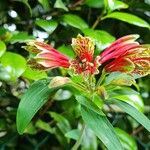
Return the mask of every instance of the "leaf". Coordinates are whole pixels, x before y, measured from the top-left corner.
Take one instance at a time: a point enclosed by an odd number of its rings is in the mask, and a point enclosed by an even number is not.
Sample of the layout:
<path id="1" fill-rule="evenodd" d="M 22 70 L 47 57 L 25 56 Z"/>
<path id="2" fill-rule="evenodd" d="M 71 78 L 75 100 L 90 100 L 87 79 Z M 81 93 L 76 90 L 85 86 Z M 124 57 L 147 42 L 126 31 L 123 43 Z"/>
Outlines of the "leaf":
<path id="1" fill-rule="evenodd" d="M 30 123 L 26 129 L 25 129 L 24 133 L 35 135 L 37 132 L 37 131 L 34 125 L 32 124 L 34 123 Z"/>
<path id="2" fill-rule="evenodd" d="M 28 126 L 31 120 L 37 112 L 48 100 L 50 96 L 55 89 L 53 88 L 48 88 L 48 83 L 49 85 L 50 80 L 46 80 L 42 79 L 44 80 L 40 80 L 33 83 L 22 97 L 18 107 L 17 114 L 17 129 L 20 134 L 22 134 L 27 126 Z"/>
<path id="3" fill-rule="evenodd" d="M 105 79 L 104 85 L 110 85 L 108 84 L 118 85 L 122 85 L 131 86 L 134 82 L 135 84 L 135 81 L 133 77 L 133 76 L 130 75 L 125 73 L 119 72 L 113 72 L 109 74 Z"/>
<path id="4" fill-rule="evenodd" d="M 84 131 L 83 137 L 81 145 L 82 148 L 80 149 L 85 150 L 97 150 L 98 144 L 97 138 L 95 134 L 91 129 L 86 127 Z"/>
<path id="5" fill-rule="evenodd" d="M 37 26 L 41 27 L 43 29 L 50 34 L 52 34 L 56 28 L 57 28 L 58 24 L 56 21 L 52 20 L 48 20 L 38 19 L 39 20 L 35 20 L 37 21 L 35 22 Z"/>
<path id="6" fill-rule="evenodd" d="M 95 8 L 99 8 L 103 7 L 103 1 L 101 0 L 85 0 L 84 4 L 85 4 L 90 7 Z"/>
<path id="7" fill-rule="evenodd" d="M 75 58 L 75 54 L 72 48 L 69 46 L 61 45 L 63 46 L 58 47 L 57 49 L 62 53 L 71 58 Z"/>
<path id="8" fill-rule="evenodd" d="M 43 7 L 46 12 L 50 10 L 49 0 L 38 0 L 38 1 Z"/>
<path id="9" fill-rule="evenodd" d="M 115 38 L 111 35 L 105 31 L 101 30 L 86 29 L 83 29 L 82 32 L 87 36 L 88 36 L 95 42 L 98 49 L 97 53 L 95 54 L 99 54 L 100 52 L 101 51 L 107 47 L 114 41 L 115 41 Z"/>
<path id="10" fill-rule="evenodd" d="M 80 135 L 81 134 L 79 129 L 74 129 L 70 131 L 65 134 L 66 137 L 76 140 L 79 139 Z"/>
<path id="11" fill-rule="evenodd" d="M 114 131 L 113 127 L 110 122 L 109 122 L 105 116 L 102 116 L 96 113 L 90 109 L 84 106 L 82 106 L 81 109 L 81 114 L 83 119 L 89 128 L 91 128 L 98 137 L 104 144 L 108 149 L 109 150 L 123 150 L 122 146 L 119 141 L 119 140 Z"/>
<path id="12" fill-rule="evenodd" d="M 103 19 L 112 18 L 126 22 L 130 24 L 131 24 L 141 27 L 145 27 L 149 29 L 150 29 L 150 25 L 144 20 L 134 15 L 128 13 L 120 12 L 114 12 L 112 13 L 111 13 L 102 18 Z"/>
<path id="13" fill-rule="evenodd" d="M 96 137 L 94 133 L 91 129 L 86 127 L 84 131 L 81 144 L 82 150 L 96 150 L 97 148 L 97 141 Z M 65 136 L 72 139 L 77 140 L 80 138 L 81 132 L 79 129 L 74 129 L 70 131 L 65 134 Z"/>
<path id="14" fill-rule="evenodd" d="M 122 88 L 121 88 L 112 92 L 110 96 L 112 98 L 114 98 L 128 103 L 134 107 L 139 111 L 143 112 L 144 110 L 144 104 L 142 99 L 139 93 L 130 88 L 124 88 L 126 87 Z"/>
<path id="15" fill-rule="evenodd" d="M 53 128 L 51 128 L 49 124 L 41 120 L 38 120 L 35 125 L 37 127 L 41 129 L 50 133 L 53 133 Z"/>
<path id="16" fill-rule="evenodd" d="M 150 132 L 150 121 L 143 113 L 139 112 L 136 108 L 125 102 L 117 100 L 113 100 L 114 103 L 121 109 L 131 116 L 144 127 Z"/>
<path id="17" fill-rule="evenodd" d="M 78 95 L 74 97 L 76 98 L 76 100 L 82 105 L 88 107 L 86 108 L 90 109 L 96 113 L 100 115 L 105 116 L 105 115 L 99 107 L 96 107 L 98 106 L 94 104 L 91 100 L 86 98 L 86 97 L 79 95 L 81 96 Z"/>
<path id="18" fill-rule="evenodd" d="M 115 131 L 119 138 L 121 143 L 122 144 L 124 149 L 127 150 L 137 150 L 137 148 L 138 150 L 137 145 L 133 137 L 121 129 L 119 128 L 115 128 Z"/>
<path id="19" fill-rule="evenodd" d="M 63 135 L 64 134 L 71 130 L 71 127 L 69 122 L 66 118 L 59 114 L 55 112 L 49 112 L 49 113 L 51 116 L 57 123 L 58 128 L 62 131 Z"/>
<path id="20" fill-rule="evenodd" d="M 2 41 L 0 41 L 0 57 L 4 54 L 6 50 L 6 46 L 4 42 Z"/>
<path id="21" fill-rule="evenodd" d="M 125 3 L 119 0 L 104 0 L 105 4 L 105 8 L 108 9 L 109 12 L 117 9 L 124 9 L 128 8 L 128 5 Z"/>
<path id="22" fill-rule="evenodd" d="M 62 19 L 63 21 L 64 22 L 69 25 L 73 27 L 77 28 L 81 30 L 82 29 L 88 28 L 88 25 L 83 19 L 76 15 L 71 14 L 67 14 L 65 15 L 64 15 Z"/>
<path id="23" fill-rule="evenodd" d="M 62 1 L 63 0 L 56 0 L 55 5 L 54 3 L 54 8 L 60 8 L 66 11 L 68 11 L 68 9 Z"/>
<path id="24" fill-rule="evenodd" d="M 37 80 L 42 79 L 47 77 L 47 75 L 45 71 L 44 71 L 33 69 L 28 66 L 27 67 L 25 71 L 22 75 L 24 77 L 31 80 Z"/>
<path id="25" fill-rule="evenodd" d="M 18 32 L 14 33 L 10 40 L 11 44 L 18 43 L 16 42 L 23 43 L 27 42 L 34 39 L 36 39 L 32 36 L 28 35 L 28 33 L 26 32 Z"/>
<path id="26" fill-rule="evenodd" d="M 25 58 L 18 54 L 13 53 L 9 52 L 6 52 L 1 58 L 1 63 L 3 67 L 3 70 L 6 77 L 7 75 L 7 80 L 17 80 L 15 79 L 22 75 L 23 71 L 24 72 L 26 68 L 26 62 Z"/>

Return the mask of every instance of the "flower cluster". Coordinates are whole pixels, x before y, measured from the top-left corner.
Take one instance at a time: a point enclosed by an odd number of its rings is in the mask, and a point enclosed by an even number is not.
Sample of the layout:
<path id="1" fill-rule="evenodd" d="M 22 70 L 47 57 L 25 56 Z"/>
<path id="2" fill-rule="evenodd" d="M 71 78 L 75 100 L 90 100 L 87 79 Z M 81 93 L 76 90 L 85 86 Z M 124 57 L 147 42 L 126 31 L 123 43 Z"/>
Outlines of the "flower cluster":
<path id="1" fill-rule="evenodd" d="M 123 72 L 131 74 L 136 74 L 142 76 L 144 76 L 150 73 L 150 47 L 147 45 L 141 45 L 137 42 L 135 40 L 140 36 L 136 35 L 128 35 L 123 37 L 119 39 L 114 42 L 99 55 L 95 57 L 94 54 L 95 45 L 93 41 L 88 37 L 84 37 L 78 34 L 77 38 L 73 38 L 72 41 L 72 47 L 76 55 L 76 59 L 71 59 L 69 58 L 52 47 L 51 46 L 41 42 L 36 41 L 32 41 L 28 43 L 26 48 L 36 54 L 37 55 L 33 58 L 38 62 L 36 63 L 40 64 L 46 68 L 54 68 L 61 67 L 73 69 L 75 73 L 82 74 L 80 73 L 87 74 L 97 74 L 99 66 L 103 67 L 104 68 L 106 72 L 114 72 L 116 71 Z"/>

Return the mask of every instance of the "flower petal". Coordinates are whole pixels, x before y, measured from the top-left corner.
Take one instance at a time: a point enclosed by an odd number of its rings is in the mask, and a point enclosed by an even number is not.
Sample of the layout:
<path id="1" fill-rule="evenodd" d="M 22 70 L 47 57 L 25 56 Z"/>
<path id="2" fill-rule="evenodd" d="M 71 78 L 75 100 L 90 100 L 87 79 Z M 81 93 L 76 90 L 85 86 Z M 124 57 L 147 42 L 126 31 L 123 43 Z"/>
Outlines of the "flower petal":
<path id="1" fill-rule="evenodd" d="M 95 46 L 91 39 L 88 37 L 83 37 L 83 36 L 79 34 L 77 37 L 78 38 L 73 38 L 72 41 L 72 46 L 76 54 L 81 60 L 81 61 L 83 60 L 91 62 L 93 58 L 94 50 Z"/>

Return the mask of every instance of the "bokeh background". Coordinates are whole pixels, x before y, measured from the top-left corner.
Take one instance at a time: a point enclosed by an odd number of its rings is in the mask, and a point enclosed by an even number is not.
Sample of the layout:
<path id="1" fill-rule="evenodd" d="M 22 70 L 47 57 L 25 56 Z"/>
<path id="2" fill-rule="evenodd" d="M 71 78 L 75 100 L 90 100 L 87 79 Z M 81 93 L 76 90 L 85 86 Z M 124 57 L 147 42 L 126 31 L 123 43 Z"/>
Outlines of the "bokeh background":
<path id="1" fill-rule="evenodd" d="M 96 49 L 95 53 L 98 54 L 116 39 L 127 34 L 140 34 L 139 42 L 143 44 L 150 44 L 150 17 L 150 0 L 123 0 L 124 4 L 120 5 L 115 3 L 115 6 L 106 7 L 105 1 L 101 0 L 0 0 L 0 84 L 0 150 L 69 150 L 75 142 L 74 139 L 68 138 L 70 135 L 63 136 L 72 129 L 80 128 L 81 126 L 80 122 L 82 122 L 79 111 L 79 106 L 72 95 L 72 93 L 66 89 L 59 90 L 43 107 L 37 114 L 30 125 L 26 130 L 26 134 L 20 135 L 18 134 L 16 128 L 16 113 L 19 102 L 22 95 L 32 82 L 48 76 L 67 75 L 64 69 L 54 69 L 47 72 L 42 72 L 38 70 L 33 70 L 25 65 L 27 60 L 31 57 L 28 52 L 22 48 L 26 42 L 32 39 L 37 39 L 41 41 L 44 41 L 52 45 L 60 51 L 70 57 L 74 57 L 74 54 L 70 45 L 72 37 L 76 37 L 79 33 L 90 37 L 96 42 Z M 120 131 L 127 150 L 133 150 L 137 149 L 142 150 L 150 150 L 150 134 L 140 125 L 133 119 L 126 114 L 111 112 L 108 116 L 109 119 L 115 127 L 121 128 L 124 132 Z M 145 105 L 145 113 L 150 119 L 150 80 L 149 76 L 136 80 Z M 89 150 L 106 149 L 90 130 L 87 130 L 82 143 L 81 150 Z M 116 14 L 115 18 L 111 17 L 104 19 L 105 15 L 114 12 L 128 13 L 137 16 L 146 22 L 141 22 L 133 17 Z M 128 138 L 128 135 L 132 135 L 132 139 Z"/>

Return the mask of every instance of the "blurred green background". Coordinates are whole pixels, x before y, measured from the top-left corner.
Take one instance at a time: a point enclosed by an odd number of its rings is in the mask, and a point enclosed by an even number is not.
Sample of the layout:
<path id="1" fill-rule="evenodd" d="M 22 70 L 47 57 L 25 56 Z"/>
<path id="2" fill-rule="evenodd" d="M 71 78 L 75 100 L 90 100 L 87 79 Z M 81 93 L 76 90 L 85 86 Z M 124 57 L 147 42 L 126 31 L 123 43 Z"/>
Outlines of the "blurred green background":
<path id="1" fill-rule="evenodd" d="M 71 46 L 70 46 L 72 37 L 76 37 L 79 33 L 90 37 L 96 42 L 96 49 L 95 54 L 98 54 L 116 39 L 127 34 L 140 34 L 139 42 L 143 44 L 150 44 L 150 0 L 125 0 L 121 1 L 115 0 L 54 0 L 0 0 L 0 83 L 0 150 L 69 150 L 75 142 L 71 137 L 78 137 L 77 132 L 67 133 L 72 129 L 80 129 L 82 120 L 80 116 L 79 107 L 72 94 L 68 89 L 61 89 L 54 95 L 50 99 L 37 114 L 30 125 L 26 130 L 26 134 L 19 135 L 16 130 L 16 111 L 21 97 L 32 82 L 48 76 L 67 75 L 65 70 L 61 69 L 54 69 L 47 72 L 33 70 L 27 66 L 27 59 L 31 57 L 28 52 L 22 48 L 26 42 L 32 39 L 37 39 L 51 44 L 61 52 L 73 58 L 74 54 L 71 50 Z M 116 129 L 123 141 L 127 150 L 133 150 L 137 149 L 142 150 L 150 150 L 150 134 L 140 125 L 130 117 L 122 113 L 116 113 L 112 112 L 108 113 L 108 117 L 114 126 L 124 130 Z M 150 78 L 148 76 L 137 80 L 138 85 L 145 105 L 145 112 L 148 117 L 150 117 Z M 96 137 L 91 130 L 87 130 L 83 138 L 81 149 L 84 150 L 89 150 L 106 149 Z"/>

